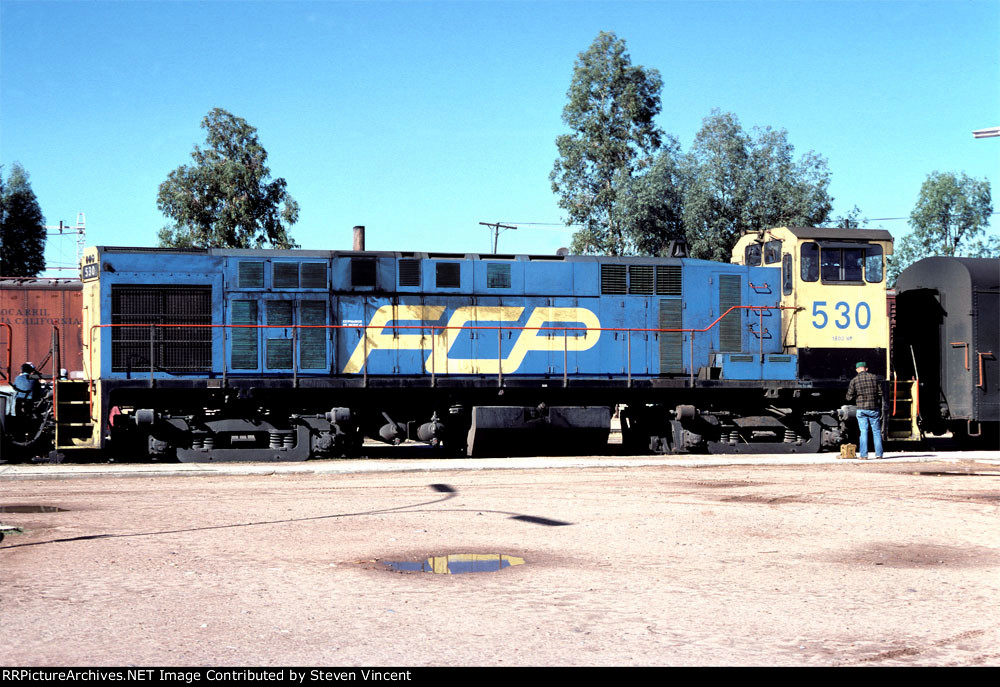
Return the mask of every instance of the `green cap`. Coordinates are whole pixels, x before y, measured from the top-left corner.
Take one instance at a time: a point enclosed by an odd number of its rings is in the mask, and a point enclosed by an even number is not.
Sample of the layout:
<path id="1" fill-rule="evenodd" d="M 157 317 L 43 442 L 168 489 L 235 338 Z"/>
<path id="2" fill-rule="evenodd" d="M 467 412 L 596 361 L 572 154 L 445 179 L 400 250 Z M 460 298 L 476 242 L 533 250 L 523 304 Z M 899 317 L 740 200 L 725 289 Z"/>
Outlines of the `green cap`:
<path id="1" fill-rule="evenodd" d="M 856 368 L 867 368 L 867 364 L 864 362 L 857 362 L 856 364 Z"/>

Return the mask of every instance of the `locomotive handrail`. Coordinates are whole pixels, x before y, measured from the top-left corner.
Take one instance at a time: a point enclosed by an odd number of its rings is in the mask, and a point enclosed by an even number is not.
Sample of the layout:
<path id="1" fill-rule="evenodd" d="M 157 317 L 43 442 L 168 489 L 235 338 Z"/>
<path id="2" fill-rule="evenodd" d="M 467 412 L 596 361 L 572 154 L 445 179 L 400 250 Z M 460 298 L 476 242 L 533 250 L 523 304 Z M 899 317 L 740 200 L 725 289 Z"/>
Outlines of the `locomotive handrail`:
<path id="1" fill-rule="evenodd" d="M 287 325 L 234 324 L 113 323 L 91 325 L 87 340 L 88 358 L 88 385 L 91 421 L 98 421 L 93 415 L 94 375 L 93 359 L 94 333 L 98 329 L 129 327 L 137 328 L 150 327 L 150 384 L 154 382 L 155 369 L 153 351 L 155 343 L 154 332 L 156 328 L 180 328 L 223 329 L 223 346 L 225 350 L 225 331 L 232 329 L 293 329 L 293 334 L 300 329 L 322 329 L 326 330 L 363 329 L 367 333 L 363 338 L 365 349 L 365 357 L 362 369 L 364 383 L 367 384 L 368 361 L 368 329 L 473 330 L 497 330 L 499 338 L 504 330 L 522 331 L 589 332 L 622 332 L 627 334 L 627 382 L 631 386 L 631 333 L 688 333 L 689 351 L 688 371 L 692 386 L 694 383 L 694 366 L 693 345 L 694 335 L 710 331 L 734 310 L 755 310 L 762 322 L 763 310 L 795 310 L 797 306 L 782 306 L 742 305 L 730 307 L 703 328 L 636 328 L 614 327 L 528 326 L 506 325 L 453 325 L 430 323 L 411 325 L 389 324 Z M 563 378 L 564 386 L 568 386 L 568 336 L 564 336 L 564 363 Z M 431 335 L 432 386 L 436 379 L 435 336 Z M 503 377 L 501 350 L 498 344 L 498 382 L 501 386 Z M 292 369 L 297 383 L 296 347 L 293 342 L 292 353 Z M 224 349 L 222 365 L 222 377 L 226 378 L 228 367 Z M 761 355 L 763 355 L 763 336 L 760 340 Z"/>
<path id="2" fill-rule="evenodd" d="M 0 325 L 6 328 L 7 332 L 6 346 L 7 350 L 6 357 L 7 361 L 6 368 L 0 371 L 0 375 L 2 375 L 4 379 L 11 380 L 12 350 L 13 331 L 11 325 L 5 322 L 0 322 Z"/>

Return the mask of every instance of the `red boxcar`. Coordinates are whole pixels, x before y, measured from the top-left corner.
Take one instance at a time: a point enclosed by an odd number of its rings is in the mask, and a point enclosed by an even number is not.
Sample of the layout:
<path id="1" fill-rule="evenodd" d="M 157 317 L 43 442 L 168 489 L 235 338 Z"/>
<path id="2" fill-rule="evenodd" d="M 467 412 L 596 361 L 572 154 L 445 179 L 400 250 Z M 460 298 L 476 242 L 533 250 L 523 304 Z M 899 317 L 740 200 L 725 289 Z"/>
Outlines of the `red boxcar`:
<path id="1" fill-rule="evenodd" d="M 58 330 L 60 347 L 61 367 L 72 373 L 83 369 L 81 322 L 82 286 L 81 281 L 70 279 L 25 278 L 2 278 L 0 282 L 0 383 L 7 383 L 20 372 L 21 364 L 29 361 L 39 367 L 43 375 L 50 376 L 55 372 L 49 354 L 52 347 L 53 326 Z"/>

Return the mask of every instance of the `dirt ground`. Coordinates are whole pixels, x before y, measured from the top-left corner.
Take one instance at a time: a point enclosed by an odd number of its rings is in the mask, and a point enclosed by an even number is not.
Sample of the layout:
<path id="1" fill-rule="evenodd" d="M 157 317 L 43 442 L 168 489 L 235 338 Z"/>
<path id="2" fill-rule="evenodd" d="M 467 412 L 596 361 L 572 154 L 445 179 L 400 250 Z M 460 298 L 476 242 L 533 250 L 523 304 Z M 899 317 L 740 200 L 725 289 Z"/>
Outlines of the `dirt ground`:
<path id="1" fill-rule="evenodd" d="M 24 529 L 0 543 L 0 653 L 6 666 L 374 665 L 632 665 L 979 666 L 1000 664 L 1000 467 L 972 462 L 900 464 L 888 462 L 845 465 L 492 470 L 363 474 L 116 478 L 0 482 L 0 522 Z M 433 554 L 508 554 L 526 562 L 497 572 L 454 575 L 391 571 L 385 561 L 421 561 Z"/>

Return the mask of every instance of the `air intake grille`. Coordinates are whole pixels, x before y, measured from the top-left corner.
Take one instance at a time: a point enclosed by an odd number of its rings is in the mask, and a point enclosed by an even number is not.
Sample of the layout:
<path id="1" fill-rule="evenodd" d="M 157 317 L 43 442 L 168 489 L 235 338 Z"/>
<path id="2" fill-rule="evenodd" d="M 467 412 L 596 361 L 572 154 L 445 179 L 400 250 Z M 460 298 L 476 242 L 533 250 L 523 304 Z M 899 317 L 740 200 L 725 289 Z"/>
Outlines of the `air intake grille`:
<path id="1" fill-rule="evenodd" d="M 404 259 L 399 261 L 398 266 L 398 276 L 399 286 L 420 286 L 420 260 L 408 260 Z"/>
<path id="2" fill-rule="evenodd" d="M 742 348 L 742 334 L 741 330 L 742 310 L 734 310 L 724 317 L 719 324 L 720 332 L 720 352 L 740 352 Z M 742 305 L 741 298 L 741 277 L 737 275 L 719 275 L 719 299 L 720 315 L 732 307 Z"/>

